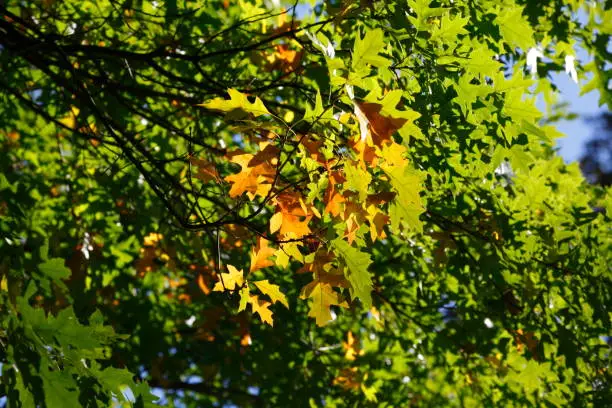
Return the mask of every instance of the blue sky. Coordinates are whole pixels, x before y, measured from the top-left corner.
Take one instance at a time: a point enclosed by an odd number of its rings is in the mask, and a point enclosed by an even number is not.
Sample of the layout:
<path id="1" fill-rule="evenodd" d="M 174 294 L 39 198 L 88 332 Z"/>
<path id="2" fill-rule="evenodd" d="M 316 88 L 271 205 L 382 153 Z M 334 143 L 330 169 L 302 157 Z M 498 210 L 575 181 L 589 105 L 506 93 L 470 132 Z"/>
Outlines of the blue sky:
<path id="1" fill-rule="evenodd" d="M 578 160 L 582 155 L 584 143 L 590 139 L 594 131 L 594 124 L 586 121 L 589 117 L 595 116 L 607 110 L 605 106 L 599 107 L 598 105 L 599 93 L 596 91 L 580 96 L 580 86 L 586 83 L 585 78 L 580 78 L 579 85 L 572 82 L 567 74 L 563 73 L 559 73 L 552 78 L 560 90 L 560 102 L 564 101 L 568 102 L 570 111 L 578 115 L 577 119 L 570 121 L 562 121 L 557 124 L 558 129 L 567 136 L 558 140 L 559 154 L 563 157 L 566 163 Z M 586 62 L 579 52 L 578 58 L 583 64 Z M 538 108 L 543 109 L 542 104 Z"/>

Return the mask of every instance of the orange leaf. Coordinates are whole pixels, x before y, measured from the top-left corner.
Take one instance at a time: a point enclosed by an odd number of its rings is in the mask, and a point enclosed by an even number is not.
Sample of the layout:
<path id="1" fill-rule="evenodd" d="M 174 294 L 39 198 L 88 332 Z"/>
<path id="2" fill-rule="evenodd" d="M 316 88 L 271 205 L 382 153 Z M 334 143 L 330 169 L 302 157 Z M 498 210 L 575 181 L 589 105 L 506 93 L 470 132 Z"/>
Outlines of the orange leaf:
<path id="1" fill-rule="evenodd" d="M 347 341 L 342 343 L 343 347 L 345 351 L 345 358 L 350 361 L 355 361 L 356 357 L 361 356 L 365 354 L 364 350 L 360 350 L 359 341 L 353 334 L 350 330 L 347 334 Z"/>
<path id="2" fill-rule="evenodd" d="M 358 157 L 360 161 L 368 164 L 372 167 L 377 167 L 378 163 L 378 159 L 375 148 L 367 144 L 366 142 L 360 139 L 356 142 L 350 141 L 349 144 L 358 153 Z"/>
<path id="3" fill-rule="evenodd" d="M 388 224 L 390 217 L 385 214 L 381 212 L 374 206 L 370 206 L 368 209 L 368 214 L 367 218 L 369 222 L 370 226 L 370 235 L 373 242 L 378 238 L 383 239 L 387 236 L 384 231 L 384 226 Z"/>
<path id="4" fill-rule="evenodd" d="M 521 329 L 516 330 L 516 334 L 515 340 L 517 344 L 517 351 L 522 352 L 523 344 L 527 346 L 527 348 L 534 358 L 534 359 L 538 360 L 539 358 L 537 351 L 538 344 L 538 340 L 534 336 L 534 332 L 525 332 Z"/>
<path id="5" fill-rule="evenodd" d="M 308 224 L 312 216 L 307 216 L 304 220 L 300 220 L 300 217 L 284 213 L 283 214 L 283 219 L 282 224 L 280 230 L 281 235 L 293 234 L 295 238 L 300 238 L 311 233 L 311 231 Z"/>
<path id="6" fill-rule="evenodd" d="M 235 198 L 246 192 L 249 198 L 253 199 L 255 195 L 266 196 L 270 189 L 275 173 L 275 169 L 270 165 L 268 161 L 271 149 L 266 150 L 266 145 L 264 149 L 254 156 L 251 154 L 236 154 L 231 157 L 230 161 L 240 165 L 242 170 L 238 173 L 225 177 L 225 180 L 233 184 L 229 193 L 230 197 Z"/>
<path id="7" fill-rule="evenodd" d="M 199 274 L 197 280 L 198 285 L 204 294 L 207 295 L 209 294 L 211 290 L 210 289 L 204 280 L 204 278 L 202 274 Z"/>
<path id="8" fill-rule="evenodd" d="M 360 377 L 356 367 L 346 368 L 342 369 L 340 373 L 333 381 L 333 385 L 337 385 L 347 390 L 359 390 L 361 385 Z"/>
<path id="9" fill-rule="evenodd" d="M 357 236 L 357 233 L 360 227 L 358 223 L 356 221 L 354 217 L 350 217 L 346 222 L 347 227 L 346 228 L 344 235 L 350 245 L 353 243 Z"/>
<path id="10" fill-rule="evenodd" d="M 272 217 L 270 229 L 273 232 L 280 229 L 280 234 L 284 236 L 291 234 L 296 238 L 300 238 L 311 233 L 308 223 L 312 217 L 309 213 L 307 208 L 298 194 L 294 193 L 281 193 L 275 199 L 276 203 L 280 210 Z"/>
<path id="11" fill-rule="evenodd" d="M 255 167 L 268 162 L 273 165 L 277 164 L 279 149 L 274 145 L 268 142 L 259 142 L 260 151 L 249 161 L 248 166 L 251 167 Z"/>
<path id="12" fill-rule="evenodd" d="M 266 57 L 268 63 L 267 70 L 281 70 L 286 73 L 288 73 L 296 70 L 299 66 L 303 52 L 299 51 L 291 50 L 287 44 L 276 44 L 274 52 Z"/>
<path id="13" fill-rule="evenodd" d="M 258 240 L 257 247 L 252 249 L 251 256 L 251 262 L 250 271 L 252 272 L 262 268 L 275 265 L 273 261 L 267 259 L 275 254 L 275 249 L 268 246 L 268 240 L 259 237 Z"/>

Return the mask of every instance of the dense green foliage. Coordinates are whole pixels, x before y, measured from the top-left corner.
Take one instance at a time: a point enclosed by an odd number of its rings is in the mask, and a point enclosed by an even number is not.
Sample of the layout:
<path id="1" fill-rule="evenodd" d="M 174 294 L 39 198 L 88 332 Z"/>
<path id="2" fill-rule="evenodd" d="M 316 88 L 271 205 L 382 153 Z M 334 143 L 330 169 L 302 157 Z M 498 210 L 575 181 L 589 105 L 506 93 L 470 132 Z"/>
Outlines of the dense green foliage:
<path id="1" fill-rule="evenodd" d="M 1 393 L 9 407 L 206 406 L 550 406 L 603 406 L 611 401 L 610 346 L 612 190 L 588 185 L 576 164 L 566 165 L 555 153 L 556 121 L 566 116 L 552 77 L 559 72 L 573 76 L 583 92 L 599 92 L 601 104 L 610 107 L 609 71 L 612 12 L 599 1 L 452 0 L 362 1 L 315 1 L 307 5 L 258 0 L 95 0 L 8 0 L 0 4 L 0 326 Z M 589 61 L 575 59 L 579 48 L 587 52 Z M 544 114 L 534 106 L 537 97 L 547 106 Z"/>

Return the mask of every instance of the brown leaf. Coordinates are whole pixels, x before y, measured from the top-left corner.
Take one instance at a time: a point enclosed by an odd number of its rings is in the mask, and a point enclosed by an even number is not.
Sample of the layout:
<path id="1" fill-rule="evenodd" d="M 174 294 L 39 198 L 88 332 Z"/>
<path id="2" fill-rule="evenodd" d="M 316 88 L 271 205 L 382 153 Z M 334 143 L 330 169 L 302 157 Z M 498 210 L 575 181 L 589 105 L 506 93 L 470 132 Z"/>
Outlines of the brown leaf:
<path id="1" fill-rule="evenodd" d="M 373 143 L 378 146 L 382 146 L 383 143 L 392 141 L 391 137 L 393 133 L 402 127 L 407 121 L 408 119 L 387 117 L 380 114 L 383 105 L 367 102 L 362 103 L 358 103 L 360 110 L 364 113 L 368 120 L 372 135 Z"/>
<path id="2" fill-rule="evenodd" d="M 221 179 L 214 163 L 208 162 L 204 160 L 196 158 L 191 158 L 190 161 L 192 165 L 197 167 L 197 172 L 193 175 L 204 182 L 214 181 L 218 183 Z"/>

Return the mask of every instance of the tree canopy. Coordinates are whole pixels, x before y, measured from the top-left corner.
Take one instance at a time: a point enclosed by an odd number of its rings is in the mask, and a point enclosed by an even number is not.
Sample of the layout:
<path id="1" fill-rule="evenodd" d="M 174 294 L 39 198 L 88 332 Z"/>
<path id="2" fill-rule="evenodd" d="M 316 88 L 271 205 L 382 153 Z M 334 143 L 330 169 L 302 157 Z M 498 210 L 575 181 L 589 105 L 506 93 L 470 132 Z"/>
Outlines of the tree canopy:
<path id="1" fill-rule="evenodd" d="M 567 165 L 555 154 L 556 121 L 568 116 L 555 83 L 558 74 L 569 75 L 583 93 L 598 92 L 601 105 L 611 105 L 609 53 L 612 12 L 602 1 L 448 0 L 282 2 L 278 0 L 6 0 L 0 3 L 0 194 L 0 403 L 10 407 L 295 406 L 313 407 L 376 406 L 602 406 L 612 400 L 610 375 L 612 188 L 588 185 L 575 162 Z"/>

